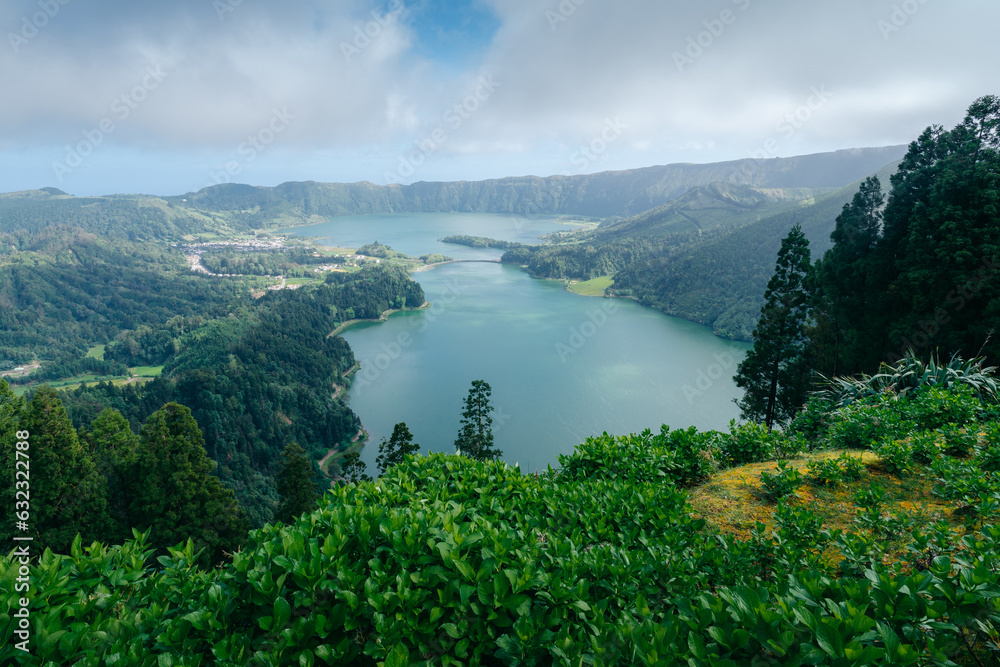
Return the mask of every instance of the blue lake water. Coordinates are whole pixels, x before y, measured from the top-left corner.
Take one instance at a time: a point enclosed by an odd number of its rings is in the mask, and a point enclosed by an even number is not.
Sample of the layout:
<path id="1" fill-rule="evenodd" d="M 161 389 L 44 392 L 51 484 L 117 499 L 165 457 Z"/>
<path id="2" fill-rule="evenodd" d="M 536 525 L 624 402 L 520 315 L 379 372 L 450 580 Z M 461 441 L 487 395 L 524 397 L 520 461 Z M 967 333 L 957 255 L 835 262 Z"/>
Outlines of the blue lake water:
<path id="1" fill-rule="evenodd" d="M 395 423 L 405 421 L 424 451 L 454 451 L 463 401 L 473 380 L 484 379 L 492 386 L 495 443 L 510 464 L 519 463 L 524 471 L 541 470 L 588 437 L 606 432 L 618 435 L 661 426 L 723 429 L 739 412 L 733 401 L 741 392 L 730 379 L 749 345 L 716 338 L 708 328 L 647 309 L 630 300 L 586 297 L 566 292 L 561 283 L 533 279 L 517 267 L 487 263 L 453 263 L 414 273 L 433 308 L 393 315 L 387 322 L 358 324 L 343 333 L 362 366 L 349 391 L 349 401 L 371 436 L 362 456 L 373 471 L 379 441 L 390 434 Z M 525 242 L 567 227 L 552 218 L 529 219 L 479 214 L 423 214 L 342 218 L 295 230 L 332 246 L 353 247 L 377 240 L 414 256 L 438 251 L 456 258 L 499 258 L 501 251 L 443 244 L 436 240 L 450 234 L 468 234 Z"/>

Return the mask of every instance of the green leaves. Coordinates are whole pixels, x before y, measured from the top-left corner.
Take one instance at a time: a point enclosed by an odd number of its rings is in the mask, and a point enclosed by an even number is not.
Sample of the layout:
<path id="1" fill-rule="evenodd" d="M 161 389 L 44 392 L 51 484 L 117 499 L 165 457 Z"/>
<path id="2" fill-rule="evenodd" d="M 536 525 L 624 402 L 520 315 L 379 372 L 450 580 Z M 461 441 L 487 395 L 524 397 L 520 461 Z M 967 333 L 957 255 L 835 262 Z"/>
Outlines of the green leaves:
<path id="1" fill-rule="evenodd" d="M 684 495 L 672 483 L 670 442 L 683 447 L 725 436 L 663 430 L 659 435 L 594 438 L 569 457 L 563 470 L 528 476 L 500 462 L 484 462 L 440 454 L 406 457 L 379 480 L 331 489 L 313 514 L 300 515 L 287 526 L 268 525 L 254 533 L 229 565 L 206 571 L 197 566 L 198 546 L 190 540 L 154 561 L 143 533 L 121 547 L 78 544 L 69 556 L 48 555 L 32 568 L 36 588 L 45 592 L 45 603 L 31 609 L 44 659 L 59 664 L 142 665 L 206 663 L 296 665 L 380 664 L 661 665 L 825 664 L 850 667 L 874 664 L 961 663 L 965 642 L 987 648 L 1000 629 L 1000 587 L 994 571 L 1000 545 L 1000 529 L 989 522 L 958 540 L 946 524 L 912 536 L 893 523 L 892 534 L 914 553 L 914 565 L 906 569 L 882 562 L 889 518 L 881 516 L 885 500 L 876 486 L 859 496 L 872 530 L 830 536 L 815 513 L 782 500 L 776 508 L 774 531 L 759 530 L 750 542 L 721 538 L 705 521 L 692 518 Z M 16 599 L 0 594 L 0 661 L 9 661 Z M 12 592 L 19 569 L 15 558 L 0 559 L 0 590 Z M 955 478 L 982 478 L 971 457 L 954 466 Z M 843 555 L 843 565 L 834 568 L 821 556 L 831 546 Z"/>

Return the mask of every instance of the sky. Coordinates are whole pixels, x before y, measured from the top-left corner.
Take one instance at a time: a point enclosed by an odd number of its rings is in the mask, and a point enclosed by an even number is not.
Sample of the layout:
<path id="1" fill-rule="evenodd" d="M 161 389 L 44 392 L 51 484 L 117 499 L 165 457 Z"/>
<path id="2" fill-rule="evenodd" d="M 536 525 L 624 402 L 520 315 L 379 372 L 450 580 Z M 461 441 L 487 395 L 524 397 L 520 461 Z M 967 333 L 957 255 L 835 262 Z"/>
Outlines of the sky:
<path id="1" fill-rule="evenodd" d="M 78 196 L 121 193 L 180 194 L 225 181 L 270 186 L 289 181 L 402 183 L 599 172 L 674 163 L 791 156 L 846 148 L 907 144 L 929 125 L 955 126 L 977 96 L 1000 93 L 999 3 L 994 0 L 425 0 L 178 0 L 150 3 L 127 0 L 4 0 L 0 13 L 0 193 L 52 186 Z"/>

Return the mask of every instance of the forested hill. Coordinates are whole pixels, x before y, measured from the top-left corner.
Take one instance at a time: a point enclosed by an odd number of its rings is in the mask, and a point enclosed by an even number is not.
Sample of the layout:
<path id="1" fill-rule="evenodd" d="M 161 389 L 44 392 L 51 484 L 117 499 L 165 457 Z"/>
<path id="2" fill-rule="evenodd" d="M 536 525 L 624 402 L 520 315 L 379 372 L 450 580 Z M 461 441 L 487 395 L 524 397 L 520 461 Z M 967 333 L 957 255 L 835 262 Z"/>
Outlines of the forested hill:
<path id="1" fill-rule="evenodd" d="M 830 238 L 837 216 L 857 191 L 860 183 L 853 184 L 819 197 L 807 205 L 799 205 L 738 228 L 703 238 L 697 242 L 664 248 L 624 267 L 615 274 L 614 293 L 638 297 L 641 302 L 670 314 L 711 326 L 716 334 L 728 338 L 748 340 L 758 318 L 765 288 L 773 269 L 773 263 L 782 239 L 793 224 L 800 224 L 816 257 L 832 246 Z M 895 164 L 878 171 L 877 175 L 886 185 L 896 168 Z"/>
<path id="2" fill-rule="evenodd" d="M 97 197 L 74 197 L 54 188 L 0 194 L 0 232 L 36 233 L 52 226 L 71 225 L 97 235 L 134 240 L 163 239 L 176 239 L 185 235 L 225 228 L 229 223 L 225 216 L 206 214 L 190 209 L 173 205 L 158 197 L 146 195 L 121 195 Z M 5 242 L 4 249 L 11 245 Z"/>
<path id="3" fill-rule="evenodd" d="M 530 176 L 470 182 L 418 182 L 413 184 L 380 186 L 371 183 L 337 184 L 291 182 L 272 188 L 220 184 L 178 197 L 164 198 L 168 203 L 212 211 L 252 210 L 273 218 L 291 214 L 327 216 L 444 211 L 525 214 L 568 214 L 592 217 L 626 216 L 638 214 L 681 196 L 691 188 L 719 181 L 762 188 L 836 188 L 864 177 L 905 154 L 905 146 L 845 150 L 797 157 L 762 160 L 749 159 L 707 164 L 678 164 L 585 175 L 540 177 Z"/>

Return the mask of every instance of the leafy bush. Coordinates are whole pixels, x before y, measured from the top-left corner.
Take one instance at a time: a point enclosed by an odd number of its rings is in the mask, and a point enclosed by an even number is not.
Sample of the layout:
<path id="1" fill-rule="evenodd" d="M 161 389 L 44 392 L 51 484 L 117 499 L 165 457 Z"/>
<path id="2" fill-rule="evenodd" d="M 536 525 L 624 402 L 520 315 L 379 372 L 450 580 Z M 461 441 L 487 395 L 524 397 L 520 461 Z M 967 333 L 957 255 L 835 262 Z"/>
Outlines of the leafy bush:
<path id="1" fill-rule="evenodd" d="M 807 466 L 807 470 L 810 482 L 816 485 L 823 486 L 837 487 L 842 485 L 845 481 L 845 477 L 840 465 L 836 459 L 824 459 L 810 462 Z"/>
<path id="2" fill-rule="evenodd" d="M 974 463 L 979 469 L 990 472 L 1000 472 L 1000 423 L 996 422 L 992 422 L 985 427 L 983 434 L 982 444 L 977 445 L 975 452 L 975 458 Z"/>
<path id="3" fill-rule="evenodd" d="M 777 505 L 775 515 L 776 536 L 799 552 L 821 548 L 830 538 L 830 534 L 822 530 L 823 521 L 821 517 L 808 508 L 794 506 L 782 499 Z"/>
<path id="4" fill-rule="evenodd" d="M 835 408 L 833 402 L 816 395 L 811 395 L 802 410 L 795 415 L 786 428 L 786 433 L 803 438 L 810 443 L 809 450 L 815 449 L 825 438 L 829 424 L 828 414 Z"/>
<path id="5" fill-rule="evenodd" d="M 916 433 L 910 438 L 908 447 L 910 451 L 910 456 L 913 461 L 924 466 L 930 465 L 940 457 L 944 450 L 944 444 L 940 432 L 934 431 L 924 431 Z"/>
<path id="6" fill-rule="evenodd" d="M 903 404 L 903 410 L 906 417 L 922 429 L 937 429 L 949 424 L 965 424 L 974 423 L 982 406 L 979 400 L 973 394 L 973 390 L 964 384 L 948 389 L 937 386 L 921 387 L 910 399 Z"/>
<path id="7" fill-rule="evenodd" d="M 914 425 L 901 416 L 898 402 L 888 397 L 883 397 L 875 402 L 860 402 L 839 410 L 831 415 L 827 439 L 829 446 L 835 449 L 871 449 L 873 444 L 882 438 L 903 438 L 912 431 Z"/>
<path id="8" fill-rule="evenodd" d="M 777 442 L 784 437 L 781 433 L 768 430 L 764 425 L 752 422 L 737 425 L 734 420 L 730 422 L 729 434 L 723 435 L 718 441 L 718 458 L 725 467 L 733 467 L 768 460 L 775 458 Z"/>
<path id="9" fill-rule="evenodd" d="M 855 457 L 845 453 L 837 458 L 837 462 L 840 468 L 842 476 L 845 482 L 850 482 L 860 480 L 865 471 L 865 465 L 860 457 Z"/>
<path id="10" fill-rule="evenodd" d="M 789 466 L 786 461 L 780 461 L 774 474 L 765 471 L 761 473 L 760 479 L 766 495 L 772 500 L 777 500 L 793 493 L 802 483 L 802 476 L 798 469 Z"/>
<path id="11" fill-rule="evenodd" d="M 888 473 L 900 478 L 907 477 L 913 470 L 913 451 L 907 441 L 891 439 L 887 438 L 876 445 L 874 449 L 880 460 L 880 466 Z"/>
<path id="12" fill-rule="evenodd" d="M 559 456 L 560 474 L 570 479 L 618 479 L 645 482 L 669 480 L 682 487 L 690 487 L 708 478 L 715 469 L 712 453 L 717 434 L 713 432 L 700 432 L 693 428 L 672 431 L 664 425 L 655 437 L 648 429 L 637 435 L 613 437 L 607 434 L 586 440 L 573 454 Z"/>

